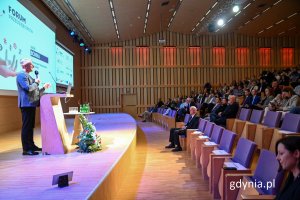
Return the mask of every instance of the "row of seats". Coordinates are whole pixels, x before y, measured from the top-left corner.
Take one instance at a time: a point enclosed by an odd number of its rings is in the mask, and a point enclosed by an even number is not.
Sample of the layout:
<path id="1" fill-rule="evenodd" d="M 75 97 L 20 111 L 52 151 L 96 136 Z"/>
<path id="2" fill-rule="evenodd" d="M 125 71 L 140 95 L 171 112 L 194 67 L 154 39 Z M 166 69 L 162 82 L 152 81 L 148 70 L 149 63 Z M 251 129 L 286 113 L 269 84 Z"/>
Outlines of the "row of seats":
<path id="1" fill-rule="evenodd" d="M 274 199 L 276 194 L 279 190 L 284 178 L 283 172 L 278 172 L 279 164 L 276 159 L 275 150 L 275 144 L 278 139 L 292 135 L 300 135 L 300 115 L 286 113 L 280 126 L 282 112 L 268 111 L 263 120 L 264 113 L 260 110 L 252 110 L 243 108 L 240 113 L 238 119 L 228 119 L 226 129 L 204 119 L 200 119 L 198 129 L 195 130 L 187 129 L 187 137 L 181 136 L 180 141 L 182 147 L 189 152 L 197 167 L 201 169 L 204 180 L 209 180 L 209 189 L 215 199 L 225 199 L 229 200 L 236 199 L 261 199 L 265 198 Z M 244 188 L 232 187 L 231 183 L 238 183 L 240 180 L 244 185 L 260 181 L 265 186 L 269 183 L 273 183 L 275 187 L 266 188 L 250 187 Z M 251 166 L 254 154 L 256 149 L 260 149 L 260 155 L 253 173 L 251 173 Z M 185 123 L 189 121 L 190 115 L 185 115 Z"/>
<path id="2" fill-rule="evenodd" d="M 169 111 L 166 115 L 163 113 L 166 113 L 168 109 L 164 108 L 158 108 L 157 112 L 152 113 L 152 118 L 153 122 L 157 123 L 164 127 L 164 128 L 168 129 L 172 128 L 176 126 L 176 117 L 177 111 L 175 110 L 169 110 Z"/>
<path id="3" fill-rule="evenodd" d="M 187 144 L 188 150 L 191 154 L 192 159 L 195 160 L 196 164 L 201 170 L 204 179 L 209 179 L 209 189 L 215 199 L 228 199 L 226 200 L 239 199 L 246 192 L 250 191 L 243 191 L 236 188 L 232 189 L 230 185 L 232 181 L 236 182 L 240 181 L 255 180 L 261 180 L 265 181 L 270 180 L 276 180 L 277 186 L 281 184 L 283 175 L 277 177 L 278 173 L 277 172 L 279 165 L 276 159 L 275 153 L 267 150 L 262 150 L 263 154 L 260 155 L 259 161 L 253 175 L 250 176 L 251 172 L 250 168 L 257 145 L 254 142 L 242 137 L 238 140 L 234 154 L 231 153 L 234 146 L 235 141 L 238 137 L 235 133 L 206 120 L 200 119 L 198 130 L 188 130 L 187 135 L 187 141 L 190 141 L 190 144 Z M 252 191 L 251 194 L 275 194 L 279 188 L 272 188 L 257 192 Z M 261 166 L 266 164 L 264 158 L 267 154 L 268 159 L 272 158 L 271 162 L 275 164 L 271 166 Z M 268 167 L 267 173 L 261 173 L 261 170 L 265 170 Z M 246 178 L 245 174 L 249 175 Z"/>
<path id="4" fill-rule="evenodd" d="M 300 131 L 300 115 L 298 114 L 286 113 L 283 118 L 282 123 L 281 122 L 282 116 L 282 112 L 268 111 L 264 119 L 263 120 L 264 111 L 260 110 L 256 110 L 246 109 L 242 108 L 239 117 L 236 119 L 227 119 L 227 129 L 231 130 L 237 134 L 238 138 L 243 137 L 253 141 L 258 145 L 258 149 L 268 149 L 275 152 L 275 147 L 276 141 L 283 137 L 291 135 L 297 135 Z"/>

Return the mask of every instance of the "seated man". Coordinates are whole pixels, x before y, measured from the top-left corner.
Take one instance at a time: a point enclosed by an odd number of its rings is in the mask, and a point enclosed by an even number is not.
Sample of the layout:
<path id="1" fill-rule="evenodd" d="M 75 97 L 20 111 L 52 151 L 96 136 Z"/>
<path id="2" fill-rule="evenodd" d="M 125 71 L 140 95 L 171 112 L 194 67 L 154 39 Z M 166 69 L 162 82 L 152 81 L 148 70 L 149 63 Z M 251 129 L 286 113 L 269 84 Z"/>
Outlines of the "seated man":
<path id="1" fill-rule="evenodd" d="M 230 118 L 235 118 L 239 109 L 239 105 L 236 101 L 236 97 L 234 95 L 230 95 L 228 98 L 228 104 L 226 108 L 223 112 L 219 113 L 217 117 L 213 122 L 218 125 L 225 127 L 226 127 L 226 120 Z"/>
<path id="2" fill-rule="evenodd" d="M 179 142 L 179 135 L 186 135 L 186 130 L 189 129 L 197 129 L 199 121 L 199 117 L 196 116 L 197 109 L 195 106 L 191 106 L 190 109 L 190 113 L 191 117 L 187 124 L 181 128 L 172 128 L 170 131 L 170 135 L 169 140 L 171 143 L 167 146 L 164 148 L 175 148 L 171 151 L 177 152 L 178 151 L 182 151 L 182 149 Z"/>

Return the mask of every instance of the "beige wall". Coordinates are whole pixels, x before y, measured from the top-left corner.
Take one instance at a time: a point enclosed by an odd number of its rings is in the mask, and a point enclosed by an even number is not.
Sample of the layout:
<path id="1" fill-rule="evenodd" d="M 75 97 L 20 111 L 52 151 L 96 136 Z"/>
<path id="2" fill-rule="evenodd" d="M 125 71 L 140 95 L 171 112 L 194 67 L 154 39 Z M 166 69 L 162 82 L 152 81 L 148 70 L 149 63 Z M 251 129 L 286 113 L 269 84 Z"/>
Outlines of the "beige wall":
<path id="1" fill-rule="evenodd" d="M 129 41 L 106 44 L 101 44 L 94 46 L 92 54 L 83 56 L 83 64 L 81 70 L 82 83 L 81 91 L 83 100 L 91 103 L 96 112 L 120 112 L 121 107 L 120 96 L 124 93 L 130 93 L 137 94 L 137 102 L 138 112 L 143 111 L 147 107 L 153 105 L 160 96 L 165 100 L 169 97 L 174 97 L 178 95 L 189 95 L 191 90 L 198 91 L 202 88 L 203 84 L 208 81 L 215 85 L 222 83 L 229 83 L 233 80 L 239 80 L 258 75 L 261 71 L 277 69 L 281 68 L 281 57 L 280 51 L 282 47 L 291 47 L 295 48 L 294 64 L 300 63 L 300 49 L 299 38 L 288 37 L 272 38 L 259 38 L 231 33 L 220 35 L 205 35 L 197 37 L 178 33 L 164 32 Z M 259 63 L 259 47 L 271 47 L 271 66 L 262 68 Z M 248 65 L 242 67 L 237 65 L 236 50 L 237 47 L 249 47 L 249 60 Z M 214 64 L 213 47 L 225 47 L 225 65 L 217 68 Z M 159 46 L 158 39 L 163 37 L 168 42 L 164 45 L 173 47 L 177 50 L 171 52 L 168 56 L 173 57 L 172 61 L 166 62 L 165 59 L 163 46 Z M 143 57 L 137 57 L 137 46 L 145 46 L 149 48 L 146 52 L 148 58 L 145 62 Z M 196 60 L 190 53 L 189 46 L 199 46 L 201 49 Z"/>
<path id="2" fill-rule="evenodd" d="M 33 4 L 53 22 L 56 26 L 56 39 L 66 46 L 68 48 L 75 53 L 74 60 L 74 65 L 75 81 L 74 85 L 75 90 L 71 92 L 75 95 L 75 98 L 70 101 L 67 105 L 77 105 L 77 102 L 80 97 L 80 88 L 81 76 L 79 76 L 80 72 L 81 56 L 81 51 L 78 44 L 74 44 L 72 39 L 69 35 L 68 31 L 63 25 L 48 9 L 41 1 L 32 1 Z M 21 116 L 19 108 L 17 106 L 17 96 L 0 96 L 0 134 L 6 133 L 10 131 L 17 130 L 21 128 Z M 39 121 L 39 114 L 37 111 L 37 121 Z"/>

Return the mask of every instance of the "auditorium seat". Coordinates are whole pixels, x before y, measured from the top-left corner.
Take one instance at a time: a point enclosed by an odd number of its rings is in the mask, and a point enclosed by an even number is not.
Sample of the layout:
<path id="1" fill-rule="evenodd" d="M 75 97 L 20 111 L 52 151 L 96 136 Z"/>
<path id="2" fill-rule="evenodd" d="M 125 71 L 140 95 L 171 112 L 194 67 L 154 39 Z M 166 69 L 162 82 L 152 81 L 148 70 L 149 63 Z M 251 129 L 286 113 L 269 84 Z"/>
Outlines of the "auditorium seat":
<path id="1" fill-rule="evenodd" d="M 275 127 L 279 127 L 279 125 L 282 113 L 280 112 L 268 111 L 264 120 L 263 124 L 257 124 L 252 126 L 256 126 L 256 128 L 252 128 L 251 130 L 255 130 L 255 132 L 253 133 L 249 133 L 247 134 L 254 135 L 254 141 L 257 145 L 259 150 L 260 149 L 269 149 L 270 145 L 273 135 L 274 129 Z"/>
<path id="2" fill-rule="evenodd" d="M 183 122 L 176 122 L 176 128 L 180 128 L 186 124 L 187 124 L 191 116 L 190 114 L 185 114 L 185 117 Z"/>
<path id="3" fill-rule="evenodd" d="M 179 140 L 181 146 L 184 151 L 187 149 L 187 137 L 184 135 L 180 135 Z M 190 119 L 191 115 L 190 114 L 186 114 L 184 120 L 184 122 L 176 122 L 176 128 L 180 128 L 182 127 L 186 124 L 187 124 Z"/>
<path id="4" fill-rule="evenodd" d="M 268 149 L 269 149 L 274 152 L 275 152 L 275 145 L 278 140 L 284 137 L 291 136 L 299 136 L 300 134 L 300 115 L 298 114 L 286 113 L 283 120 L 282 125 L 280 129 L 277 128 L 273 129 L 273 133 L 270 144 Z"/>
<path id="5" fill-rule="evenodd" d="M 187 137 L 186 142 L 187 140 L 187 152 L 191 152 L 191 138 L 194 136 L 196 136 L 196 134 L 191 135 L 193 134 L 191 133 L 195 133 L 193 132 L 198 131 L 203 132 L 205 128 L 206 124 L 209 121 L 200 118 L 199 121 L 198 129 L 188 129 L 187 132 Z"/>
<path id="6" fill-rule="evenodd" d="M 197 131 L 191 134 L 191 136 L 192 136 L 190 141 L 191 155 L 192 160 L 196 160 L 195 150 L 197 138 L 198 139 L 201 135 L 202 139 L 207 139 L 211 137 L 211 134 L 213 129 L 214 123 L 207 121 L 206 124 L 204 131 Z"/>
<path id="7" fill-rule="evenodd" d="M 232 131 L 236 133 L 237 133 L 238 136 L 242 135 L 241 134 L 240 128 L 238 129 L 237 130 L 236 122 L 244 122 L 243 125 L 244 123 L 245 125 L 245 121 L 249 120 L 252 110 L 251 109 L 241 108 L 241 110 L 239 114 L 239 117 L 237 118 L 231 118 L 226 120 L 226 127 L 227 129 Z"/>
<path id="8" fill-rule="evenodd" d="M 232 172 L 232 170 L 225 170 L 224 172 L 223 165 L 228 166 L 233 165 L 237 168 L 234 173 L 250 173 L 251 171 L 249 168 L 251 164 L 254 153 L 257 145 L 253 142 L 244 138 L 240 138 L 239 140 L 233 157 L 226 152 L 218 152 L 214 151 L 210 156 L 211 163 L 210 176 L 210 190 L 213 194 L 213 198 L 219 198 L 223 196 L 224 186 L 223 181 L 225 176 L 228 172 Z"/>
<path id="9" fill-rule="evenodd" d="M 244 124 L 243 130 L 241 136 L 242 137 L 246 138 L 250 140 L 254 141 L 255 134 L 255 130 L 248 130 L 251 129 L 256 128 L 256 126 L 250 126 L 253 124 L 260 124 L 263 118 L 264 112 L 263 110 L 257 110 L 253 109 L 251 113 L 251 116 L 249 121 L 246 121 L 245 126 Z M 236 126 L 240 128 L 242 125 L 239 125 L 240 122 L 238 122 Z"/>
<path id="10" fill-rule="evenodd" d="M 169 115 L 163 116 L 162 120 L 163 122 L 163 127 L 164 127 L 169 130 L 170 128 L 174 128 L 175 126 L 176 121 L 176 117 L 177 111 L 175 110 L 170 110 L 168 114 Z"/>
<path id="11" fill-rule="evenodd" d="M 236 137 L 236 134 L 231 131 L 222 128 L 222 135 L 220 141 L 221 142 L 217 145 L 216 145 L 205 143 L 202 146 L 202 152 L 200 158 L 200 163 L 202 171 L 202 174 L 204 179 L 208 179 L 208 171 L 206 170 L 210 169 L 210 155 L 214 150 L 218 150 L 223 151 L 229 154 L 230 153 L 231 153 L 234 141 Z M 219 126 L 215 126 L 215 128 L 217 127 Z"/>
<path id="12" fill-rule="evenodd" d="M 225 189 L 223 200 L 231 200 L 235 199 L 238 200 L 242 199 L 242 194 L 244 198 L 250 195 L 253 197 L 255 196 L 259 199 L 263 199 L 266 194 L 269 198 L 270 196 L 274 198 L 280 188 L 283 181 L 284 175 L 283 169 L 281 172 L 278 172 L 279 166 L 279 162 L 277 161 L 275 153 L 267 150 L 262 150 L 259 157 L 254 174 L 248 173 L 250 174 L 238 174 L 230 173 L 226 174 L 225 178 L 224 183 L 226 190 Z M 263 187 L 258 187 L 260 186 L 243 188 L 233 187 L 232 183 L 237 183 L 240 182 L 244 185 L 248 185 L 251 183 L 255 185 L 261 182 Z"/>
<path id="13" fill-rule="evenodd" d="M 196 137 L 195 150 L 195 155 L 196 165 L 199 169 L 200 167 L 200 158 L 202 154 L 202 147 L 206 141 L 206 144 L 215 145 L 219 144 L 224 128 L 220 126 L 213 124 L 212 127 L 211 135 L 212 136 L 208 137 L 204 135 L 200 136 L 197 139 Z M 208 124 L 205 126 L 207 127 L 210 125 Z"/>

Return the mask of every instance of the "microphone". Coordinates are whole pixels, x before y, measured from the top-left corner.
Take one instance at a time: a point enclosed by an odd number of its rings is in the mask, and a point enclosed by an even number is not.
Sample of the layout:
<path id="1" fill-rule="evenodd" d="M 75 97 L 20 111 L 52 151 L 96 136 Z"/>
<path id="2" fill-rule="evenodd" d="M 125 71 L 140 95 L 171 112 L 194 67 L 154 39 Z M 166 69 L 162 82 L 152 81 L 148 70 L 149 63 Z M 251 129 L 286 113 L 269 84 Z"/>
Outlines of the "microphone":
<path id="1" fill-rule="evenodd" d="M 34 72 L 36 76 L 37 80 L 38 78 L 39 73 L 36 69 L 35 72 Z"/>

